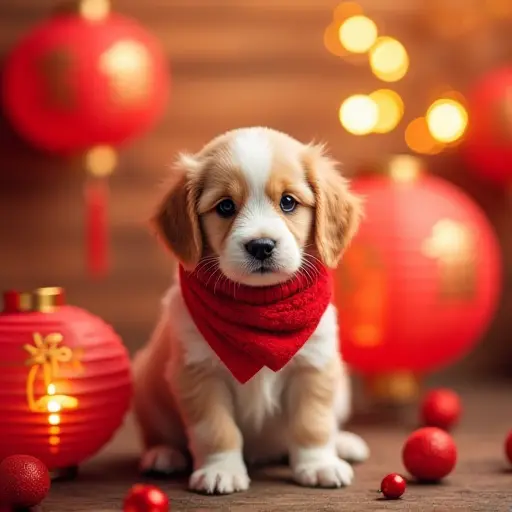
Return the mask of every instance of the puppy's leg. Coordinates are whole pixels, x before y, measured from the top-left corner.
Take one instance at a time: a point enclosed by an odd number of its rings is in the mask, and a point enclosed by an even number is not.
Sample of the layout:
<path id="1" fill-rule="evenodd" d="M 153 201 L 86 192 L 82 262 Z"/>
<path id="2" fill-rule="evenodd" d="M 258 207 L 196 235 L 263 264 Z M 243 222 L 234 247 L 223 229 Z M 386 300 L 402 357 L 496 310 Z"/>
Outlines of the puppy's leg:
<path id="1" fill-rule="evenodd" d="M 342 459 L 352 462 L 362 462 L 368 458 L 370 453 L 369 447 L 361 437 L 348 431 L 340 430 L 336 436 L 336 448 L 338 456 Z M 338 428 L 341 430 L 351 414 L 352 404 L 352 393 L 349 373 L 344 363 L 340 365 L 340 370 L 339 382 L 336 387 L 335 406 L 335 411 Z"/>
<path id="2" fill-rule="evenodd" d="M 339 381 L 339 362 L 334 360 L 321 370 L 310 366 L 297 368 L 291 377 L 287 405 L 290 441 L 290 462 L 294 478 L 300 484 L 306 486 L 331 487 L 338 487 L 350 485 L 354 475 L 353 470 L 349 463 L 339 458 L 336 449 L 337 421 L 334 407 L 335 393 L 335 388 Z"/>
<path id="3" fill-rule="evenodd" d="M 226 383 L 214 368 L 198 364 L 189 366 L 180 363 L 169 372 L 169 379 L 185 423 L 189 441 L 189 448 L 193 456 L 194 470 L 189 482 L 189 487 L 193 490 L 210 494 L 228 494 L 248 489 L 250 483 L 242 452 L 243 439 L 234 418 L 232 397 Z"/>
<path id="4" fill-rule="evenodd" d="M 164 378 L 164 366 L 170 356 L 170 347 L 169 332 L 166 318 L 163 314 L 148 344 L 135 355 L 133 362 L 134 394 L 133 406 L 140 433 L 144 452 L 140 460 L 140 470 L 144 473 L 159 473 L 167 475 L 183 472 L 190 466 L 185 454 L 186 448 L 186 440 L 183 426 L 180 420 L 178 412 Z"/>

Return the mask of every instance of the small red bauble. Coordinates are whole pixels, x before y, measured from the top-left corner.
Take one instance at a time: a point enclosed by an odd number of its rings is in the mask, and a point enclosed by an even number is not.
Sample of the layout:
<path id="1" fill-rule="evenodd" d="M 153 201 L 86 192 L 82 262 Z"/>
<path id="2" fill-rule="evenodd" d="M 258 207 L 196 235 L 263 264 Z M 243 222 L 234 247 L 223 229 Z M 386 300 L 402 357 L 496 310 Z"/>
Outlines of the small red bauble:
<path id="1" fill-rule="evenodd" d="M 50 478 L 48 469 L 44 463 L 38 459 L 34 457 L 26 455 L 13 455 L 4 459 L 0 464 L 0 503 L 14 507 L 33 507 L 41 503 L 48 493 L 50 488 Z"/>
<path id="2" fill-rule="evenodd" d="M 448 475 L 454 469 L 457 458 L 457 451 L 456 446 L 451 436 L 445 431 L 436 427 L 425 427 L 415 431 L 409 436 L 403 448 L 402 455 L 403 464 L 410 474 L 420 481 L 436 482 Z"/>
<path id="3" fill-rule="evenodd" d="M 421 420 L 423 425 L 436 427 L 447 430 L 453 427 L 458 421 L 462 410 L 460 398 L 455 392 L 449 389 L 436 389 L 428 393 L 424 399 L 421 408 Z"/>
<path id="4" fill-rule="evenodd" d="M 512 431 L 510 431 L 506 439 L 505 444 L 505 453 L 509 462 L 512 463 Z"/>
<path id="5" fill-rule="evenodd" d="M 396 473 L 392 473 L 383 478 L 381 483 L 380 490 L 386 499 L 397 499 L 401 497 L 404 493 L 406 488 L 406 482 L 404 478 L 400 475 Z"/>
<path id="6" fill-rule="evenodd" d="M 166 494 L 162 490 L 155 486 L 142 484 L 135 484 L 130 490 L 123 503 L 123 512 L 169 512 L 169 500 Z"/>

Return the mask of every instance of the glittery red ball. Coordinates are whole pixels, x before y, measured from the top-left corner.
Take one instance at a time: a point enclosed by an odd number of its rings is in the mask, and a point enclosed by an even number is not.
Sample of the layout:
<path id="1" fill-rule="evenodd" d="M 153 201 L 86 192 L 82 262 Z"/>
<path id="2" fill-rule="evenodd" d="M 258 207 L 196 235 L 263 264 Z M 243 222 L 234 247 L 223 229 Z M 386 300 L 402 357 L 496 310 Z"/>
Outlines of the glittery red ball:
<path id="1" fill-rule="evenodd" d="M 457 451 L 456 446 L 451 436 L 445 431 L 436 427 L 424 427 L 413 432 L 406 441 L 402 451 L 402 459 L 405 467 L 409 472 L 413 476 L 420 481 L 436 482 L 448 475 L 454 469 L 457 458 Z"/>
<path id="2" fill-rule="evenodd" d="M 33 507 L 41 503 L 48 493 L 51 485 L 49 472 L 45 464 L 35 457 L 24 455 L 13 455 L 4 459 L 0 464 L 0 503 L 16 507 Z"/>
<path id="3" fill-rule="evenodd" d="M 166 494 L 156 486 L 141 484 L 135 484 L 130 490 L 124 501 L 123 508 L 123 512 L 169 512 L 169 500 Z"/>
<path id="4" fill-rule="evenodd" d="M 400 475 L 396 473 L 392 473 L 383 478 L 381 483 L 380 490 L 385 498 L 390 499 L 397 499 L 401 497 L 404 493 L 406 488 L 406 482 L 404 478 Z"/>
<path id="5" fill-rule="evenodd" d="M 423 425 L 437 427 L 447 430 L 451 429 L 458 422 L 462 410 L 460 398 L 455 392 L 449 389 L 436 389 L 428 393 L 423 400 L 421 408 L 421 419 Z"/>
<path id="6" fill-rule="evenodd" d="M 506 439 L 505 444 L 505 453 L 510 463 L 512 463 L 512 431 L 510 431 Z"/>

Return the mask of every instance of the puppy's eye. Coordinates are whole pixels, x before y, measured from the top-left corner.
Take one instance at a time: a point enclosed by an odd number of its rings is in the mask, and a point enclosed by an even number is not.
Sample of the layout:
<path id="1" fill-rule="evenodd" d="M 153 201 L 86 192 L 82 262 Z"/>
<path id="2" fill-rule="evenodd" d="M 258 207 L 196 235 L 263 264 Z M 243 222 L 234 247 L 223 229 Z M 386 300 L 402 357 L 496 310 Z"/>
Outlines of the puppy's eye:
<path id="1" fill-rule="evenodd" d="M 218 203 L 216 207 L 216 211 L 218 215 L 224 218 L 228 218 L 235 214 L 236 210 L 236 207 L 234 201 L 230 199 L 225 199 Z"/>
<path id="2" fill-rule="evenodd" d="M 283 195 L 280 202 L 280 207 L 284 213 L 290 213 L 294 211 L 297 205 L 297 202 L 292 196 L 288 195 Z"/>

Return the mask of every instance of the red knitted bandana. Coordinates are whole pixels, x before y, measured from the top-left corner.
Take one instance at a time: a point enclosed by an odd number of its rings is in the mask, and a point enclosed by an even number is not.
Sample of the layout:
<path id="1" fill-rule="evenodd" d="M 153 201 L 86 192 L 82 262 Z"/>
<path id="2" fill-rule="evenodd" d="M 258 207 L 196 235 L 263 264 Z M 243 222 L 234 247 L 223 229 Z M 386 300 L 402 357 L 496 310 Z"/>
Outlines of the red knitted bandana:
<path id="1" fill-rule="evenodd" d="M 200 270 L 189 272 L 180 267 L 180 279 L 183 298 L 198 329 L 219 358 L 239 382 L 246 383 L 265 366 L 275 371 L 282 369 L 302 347 L 315 330 L 331 299 L 332 292 L 331 275 L 325 267 L 318 265 L 315 270 L 308 270 L 308 274 L 300 273 L 285 283 L 266 287 L 254 287 L 238 284 L 223 278 L 219 279 L 219 272 Z"/>

